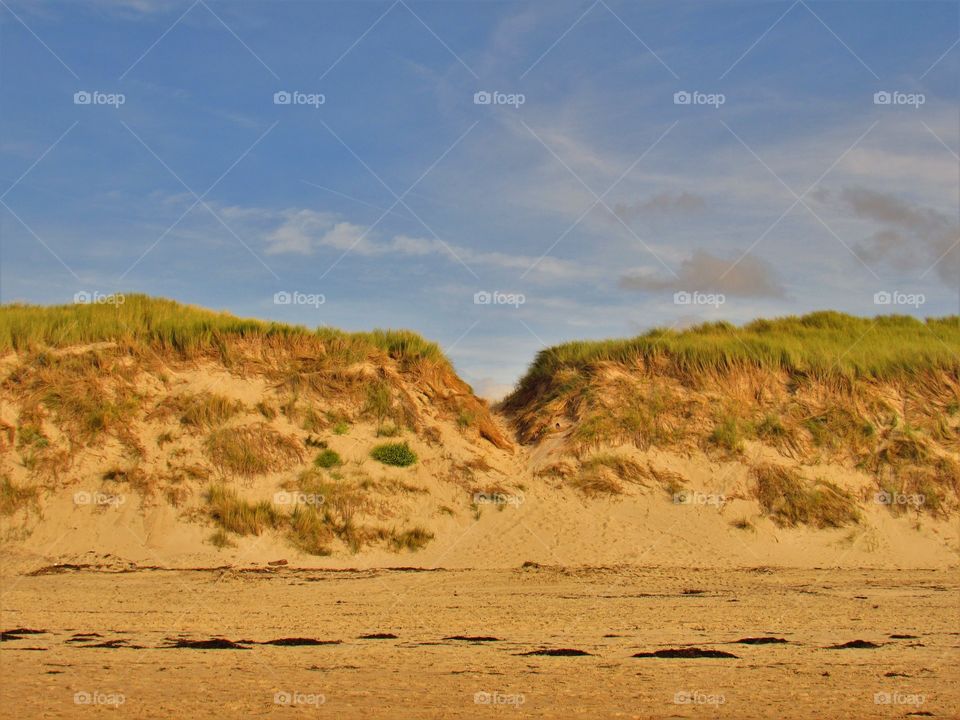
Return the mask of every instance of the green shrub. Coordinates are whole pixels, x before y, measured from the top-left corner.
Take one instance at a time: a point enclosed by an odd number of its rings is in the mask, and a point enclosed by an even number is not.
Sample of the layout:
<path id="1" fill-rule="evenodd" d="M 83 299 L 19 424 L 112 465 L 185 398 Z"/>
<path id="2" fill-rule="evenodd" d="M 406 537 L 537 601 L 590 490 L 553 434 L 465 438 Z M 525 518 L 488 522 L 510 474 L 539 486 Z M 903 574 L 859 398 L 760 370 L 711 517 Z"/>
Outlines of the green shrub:
<path id="1" fill-rule="evenodd" d="M 344 464 L 339 454 L 334 450 L 328 448 L 321 451 L 314 460 L 314 465 L 318 467 L 327 469 Z"/>
<path id="2" fill-rule="evenodd" d="M 387 443 L 376 446 L 371 452 L 371 456 L 383 464 L 401 467 L 409 466 L 417 462 L 417 456 L 409 447 L 407 443 Z"/>

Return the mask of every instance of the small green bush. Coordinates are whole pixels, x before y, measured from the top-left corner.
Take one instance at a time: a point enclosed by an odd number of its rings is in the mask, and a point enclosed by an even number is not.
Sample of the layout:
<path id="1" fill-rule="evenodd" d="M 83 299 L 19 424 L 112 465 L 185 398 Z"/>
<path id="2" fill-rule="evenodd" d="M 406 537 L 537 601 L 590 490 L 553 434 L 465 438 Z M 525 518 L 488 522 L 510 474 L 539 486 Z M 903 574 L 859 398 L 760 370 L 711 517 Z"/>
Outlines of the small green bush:
<path id="1" fill-rule="evenodd" d="M 335 450 L 329 449 L 324 449 L 318 454 L 314 460 L 314 465 L 318 467 L 327 469 L 340 466 L 343 462 L 340 456 Z"/>
<path id="2" fill-rule="evenodd" d="M 407 467 L 417 462 L 417 455 L 411 450 L 406 442 L 403 443 L 387 443 L 376 446 L 371 452 L 371 456 L 383 464 L 401 467 Z"/>

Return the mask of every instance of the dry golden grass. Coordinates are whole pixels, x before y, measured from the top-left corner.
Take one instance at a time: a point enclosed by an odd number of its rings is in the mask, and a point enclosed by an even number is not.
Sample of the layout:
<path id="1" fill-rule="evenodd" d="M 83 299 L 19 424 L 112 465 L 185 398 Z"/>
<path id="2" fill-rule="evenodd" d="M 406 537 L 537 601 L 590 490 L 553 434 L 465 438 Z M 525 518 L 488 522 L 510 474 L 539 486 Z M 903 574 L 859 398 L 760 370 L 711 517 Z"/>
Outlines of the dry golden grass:
<path id="1" fill-rule="evenodd" d="M 288 537 L 293 545 L 307 554 L 321 556 L 326 556 L 332 553 L 329 543 L 334 539 L 335 533 L 327 523 L 322 514 L 314 505 L 296 505 L 290 515 Z"/>
<path id="2" fill-rule="evenodd" d="M 317 538 L 317 546 L 324 546 L 335 535 L 355 553 L 365 544 L 379 538 L 377 531 L 362 524 L 359 518 L 372 510 L 372 504 L 363 491 L 363 477 L 359 483 L 336 472 L 329 474 L 315 467 L 301 472 L 296 481 L 285 483 L 285 489 L 299 491 L 310 499 L 309 507 L 304 510 L 303 527 L 306 537 L 297 541 L 309 545 L 311 536 Z M 318 523 L 322 523 L 324 529 L 321 534 Z M 315 529 L 316 535 L 310 532 L 311 528 Z"/>
<path id="3" fill-rule="evenodd" d="M 181 394 L 167 397 L 160 401 L 155 409 L 148 415 L 148 419 L 166 418 L 172 415 L 178 416 L 182 425 L 203 430 L 208 430 L 218 427 L 245 410 L 244 403 L 207 391 L 194 394 Z"/>
<path id="4" fill-rule="evenodd" d="M 835 485 L 822 480 L 812 481 L 806 480 L 795 471 L 778 465 L 763 465 L 752 468 L 752 473 L 755 481 L 754 494 L 766 514 L 777 524 L 784 527 L 792 527 L 800 524 L 811 525 L 821 528 L 836 528 L 859 522 L 860 515 L 855 501 L 851 495 Z"/>
<path id="5" fill-rule="evenodd" d="M 258 423 L 253 425 L 222 428 L 211 433 L 205 441 L 205 447 L 208 455 L 215 466 L 224 474 L 250 477 L 274 471 L 283 470 L 303 461 L 304 455 L 304 448 L 296 437 L 280 433 L 265 423 Z"/>
<path id="6" fill-rule="evenodd" d="M 628 458 L 612 453 L 599 453 L 581 461 L 579 472 L 567 480 L 570 485 L 588 496 L 616 495 L 624 492 L 623 482 L 634 484 L 642 484 L 647 475 L 643 467 Z"/>
<path id="7" fill-rule="evenodd" d="M 421 527 L 417 526 L 403 531 L 392 531 L 389 540 L 390 546 L 397 552 L 404 550 L 415 551 L 419 550 L 426 546 L 434 537 L 432 533 Z"/>
<path id="8" fill-rule="evenodd" d="M 12 482 L 8 476 L 4 475 L 0 479 L 0 516 L 11 516 L 22 510 L 28 509 L 37 506 L 40 488 L 18 485 Z"/>
<path id="9" fill-rule="evenodd" d="M 212 485 L 207 492 L 208 510 L 211 518 L 220 525 L 223 530 L 242 535 L 259 535 L 266 530 L 278 527 L 282 520 L 281 515 L 269 501 L 251 503 L 240 498 L 235 491 L 222 485 Z"/>
<path id="10" fill-rule="evenodd" d="M 99 444 L 108 437 L 115 437 L 136 454 L 144 452 L 131 428 L 132 421 L 142 404 L 142 398 L 135 390 L 133 379 L 136 373 L 127 364 L 120 362 L 115 352 L 98 351 L 78 354 L 56 355 L 45 351 L 29 356 L 10 373 L 3 384 L 3 390 L 18 402 L 22 420 L 30 421 L 48 415 L 66 434 L 73 448 Z"/>
<path id="11" fill-rule="evenodd" d="M 102 479 L 107 481 L 126 484 L 132 489 L 137 491 L 142 495 L 146 497 L 153 495 L 157 488 L 159 478 L 149 473 L 140 466 L 135 466 L 127 468 L 115 467 L 109 469 L 102 474 Z"/>

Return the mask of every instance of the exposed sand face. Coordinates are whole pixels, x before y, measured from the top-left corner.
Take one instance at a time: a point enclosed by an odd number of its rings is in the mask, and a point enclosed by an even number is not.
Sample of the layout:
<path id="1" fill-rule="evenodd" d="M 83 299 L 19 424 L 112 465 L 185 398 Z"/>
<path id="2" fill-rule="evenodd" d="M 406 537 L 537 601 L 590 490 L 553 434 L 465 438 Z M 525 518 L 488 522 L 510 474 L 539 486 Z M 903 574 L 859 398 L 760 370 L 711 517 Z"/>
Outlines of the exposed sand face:
<path id="1" fill-rule="evenodd" d="M 223 482 L 251 502 L 268 501 L 289 513 L 289 483 L 310 465 L 316 450 L 305 443 L 315 435 L 301 427 L 302 419 L 278 413 L 267 419 L 256 408 L 262 400 L 278 409 L 284 400 L 263 376 L 233 374 L 215 362 L 176 364 L 135 376 L 141 406 L 131 427 L 143 452 L 135 461 L 115 437 L 77 451 L 73 462 L 55 482 L 45 481 L 37 509 L 26 508 L 3 520 L 4 559 L 10 567 L 28 569 L 58 562 L 103 564 L 115 561 L 170 567 L 189 567 L 287 560 L 292 566 L 336 568 L 408 565 L 454 568 L 513 568 L 526 561 L 564 565 L 631 564 L 737 566 L 928 568 L 956 567 L 960 553 L 960 528 L 954 520 L 908 510 L 898 515 L 874 500 L 878 486 L 869 474 L 836 462 L 795 462 L 753 441 L 736 458 L 718 459 L 697 448 L 640 450 L 631 445 L 598 448 L 583 457 L 605 453 L 682 478 L 687 503 L 675 503 L 669 491 L 651 479 L 621 482 L 622 494 L 587 497 L 565 479 L 542 472 L 556 462 L 572 462 L 567 445 L 570 428 L 561 427 L 533 446 L 495 446 L 429 401 L 422 387 L 400 384 L 419 414 L 421 433 L 406 430 L 393 439 L 408 442 L 419 458 L 414 466 L 402 468 L 384 466 L 370 457 L 371 448 L 389 438 L 378 437 L 377 425 L 356 408 L 348 432 L 339 435 L 326 428 L 316 434 L 344 460 L 337 472 L 365 498 L 366 506 L 356 514 L 356 523 L 392 531 L 421 526 L 435 536 L 420 553 L 396 553 L 384 542 L 368 542 L 358 554 L 338 539 L 330 542 L 331 557 L 309 555 L 293 547 L 281 530 L 231 538 L 236 547 L 219 549 L 209 542 L 215 528 L 203 493 L 211 483 Z M 282 470 L 240 478 L 216 467 L 203 443 L 212 428 L 183 427 L 177 414 L 156 413 L 166 400 L 215 392 L 245 408 L 223 427 L 264 426 L 301 444 L 303 460 Z M 750 467 L 769 462 L 789 464 L 808 481 L 829 480 L 858 502 L 861 522 L 840 529 L 784 528 L 765 516 L 754 495 Z M 23 448 L 0 444 L 0 469 L 21 487 L 36 486 L 40 481 L 27 470 Z M 154 486 L 150 493 L 128 482 L 105 479 L 105 472 L 136 465 Z M 0 419 L 12 428 L 18 425 L 17 402 L 0 403 Z M 42 425 L 53 443 L 66 445 L 64 433 L 49 419 Z M 489 420 L 503 438 L 511 435 L 505 418 L 494 416 Z M 172 483 L 170 476 L 197 467 L 205 473 Z M 321 411 L 337 406 L 332 400 L 310 400 Z M 182 493 L 175 505 L 166 494 L 172 488 Z"/>
<path id="2" fill-rule="evenodd" d="M 473 718 L 495 713 L 529 717 L 889 718 L 917 712 L 939 717 L 960 717 L 957 613 L 960 584 L 952 571 L 901 571 L 650 568 L 551 568 L 419 572 L 377 571 L 138 572 L 119 574 L 85 572 L 5 578 L 3 626 L 47 631 L 3 642 L 0 651 L 5 670 L 0 699 L 7 717 L 80 717 L 99 708 L 74 703 L 93 698 L 130 717 L 274 717 L 291 711 L 276 702 L 294 701 L 302 713 L 339 718 Z M 738 656 L 688 659 L 633 658 L 634 653 L 694 647 Z M 164 648 L 176 640 L 229 639 L 248 649 Z M 256 643 L 293 637 L 340 643 L 292 647 Z M 521 655 L 541 649 L 575 649 L 590 655 L 559 657 Z M 737 644 L 747 636 L 787 639 L 783 644 Z M 876 648 L 825 649 L 857 639 L 874 643 Z M 394 634 L 396 639 L 358 639 L 366 634 Z M 485 641 L 443 639 L 458 636 L 496 638 Z"/>
<path id="3" fill-rule="evenodd" d="M 685 503 L 674 502 L 658 487 L 628 487 L 624 495 L 588 498 L 574 490 L 532 475 L 518 457 L 488 455 L 491 469 L 460 485 L 448 479 L 444 453 L 456 452 L 456 437 L 443 450 L 412 442 L 422 459 L 415 468 L 373 468 L 380 480 L 391 480 L 409 489 L 392 492 L 370 490 L 376 504 L 370 521 L 394 527 L 424 526 L 435 536 L 420 552 L 396 552 L 382 545 L 365 546 L 358 555 L 341 546 L 328 558 L 298 552 L 278 531 L 233 538 L 236 547 L 217 550 L 208 540 L 215 526 L 206 515 L 201 487 L 197 487 L 191 504 L 177 509 L 158 497 L 146 499 L 120 486 L 108 487 L 98 480 L 72 486 L 45 499 L 42 514 L 5 522 L 7 566 L 27 570 L 55 563 L 109 564 L 120 561 L 150 566 L 203 567 L 285 560 L 295 566 L 325 568 L 367 568 L 405 565 L 451 568 L 514 568 L 527 561 L 568 566 L 619 564 L 731 567 L 758 565 L 793 567 L 956 568 L 960 543 L 960 528 L 954 520 L 942 520 L 911 512 L 895 517 L 885 505 L 864 501 L 861 522 L 842 528 L 780 527 L 763 515 L 748 489 L 747 466 L 741 462 L 718 462 L 661 452 L 632 454 L 640 460 L 676 470 L 688 480 Z M 347 462 L 367 468 L 377 464 L 366 456 L 366 449 L 376 442 L 373 429 L 356 425 L 348 436 L 329 440 Z M 235 483 L 242 495 L 252 501 L 277 498 L 284 473 Z M 842 468 L 825 466 L 815 470 L 858 493 L 868 488 L 866 476 Z M 76 492 L 103 493 L 117 502 L 77 504 Z M 477 496 L 473 489 L 495 487 L 502 489 Z M 749 519 L 750 528 L 737 529 L 734 521 Z"/>

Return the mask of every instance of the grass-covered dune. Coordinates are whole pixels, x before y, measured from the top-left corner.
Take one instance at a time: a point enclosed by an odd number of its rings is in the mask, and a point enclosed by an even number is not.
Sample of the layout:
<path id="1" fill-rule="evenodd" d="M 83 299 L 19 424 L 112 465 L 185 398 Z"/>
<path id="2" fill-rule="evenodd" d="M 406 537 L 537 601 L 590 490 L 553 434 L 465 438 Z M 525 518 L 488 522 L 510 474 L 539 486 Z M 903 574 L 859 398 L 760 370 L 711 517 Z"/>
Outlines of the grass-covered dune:
<path id="1" fill-rule="evenodd" d="M 378 350 L 403 363 L 424 360 L 450 365 L 438 346 L 408 330 L 380 330 L 352 333 L 330 328 L 309 329 L 302 326 L 240 318 L 230 314 L 139 294 L 122 295 L 123 302 L 48 306 L 13 304 L 0 306 L 0 352 L 12 350 L 21 351 L 43 347 L 58 347 L 104 342 L 147 346 L 156 350 L 168 350 L 184 355 L 220 350 L 227 341 L 242 339 L 267 340 L 322 348 L 324 352 L 338 354 L 346 361 L 357 361 L 373 350 Z"/>
<path id="2" fill-rule="evenodd" d="M 569 342 L 541 351 L 520 384 L 520 391 L 541 379 L 568 369 L 583 370 L 596 363 L 613 362 L 628 365 L 646 362 L 661 362 L 676 372 L 693 373 L 751 367 L 782 370 L 791 374 L 823 378 L 836 377 L 883 379 L 933 369 L 957 372 L 960 367 L 960 315 L 923 320 L 895 315 L 863 318 L 830 311 L 770 320 L 756 320 L 740 327 L 724 322 L 706 323 L 680 331 L 655 329 L 635 338 Z"/>
<path id="3" fill-rule="evenodd" d="M 421 431 L 417 398 L 427 398 L 438 411 L 458 422 L 465 432 L 474 433 L 504 448 L 509 444 L 491 418 L 488 407 L 456 373 L 438 345 L 409 330 L 377 330 L 353 333 L 326 327 L 314 328 L 250 319 L 138 294 L 127 294 L 112 302 L 43 306 L 12 304 L 0 306 L 0 355 L 16 354 L 19 364 L 2 385 L 6 396 L 34 405 L 65 405 L 61 395 L 105 391 L 139 371 L 163 375 L 164 363 L 210 361 L 241 377 L 264 377 L 290 402 L 321 399 L 371 417 Z M 96 350 L 81 357 L 60 351 L 84 346 Z M 84 410 L 95 426 L 99 424 L 97 408 Z"/>
<path id="4" fill-rule="evenodd" d="M 479 452 L 500 457 L 512 445 L 486 406 L 457 375 L 438 346 L 407 330 L 354 333 L 251 320 L 143 295 L 128 295 L 115 302 L 44 307 L 15 304 L 0 306 L 0 517 L 17 517 L 17 530 L 25 539 L 67 500 L 70 515 L 82 505 L 132 505 L 135 497 L 142 514 L 167 505 L 177 513 L 179 532 L 198 524 L 215 530 L 207 542 L 220 549 L 236 546 L 242 537 L 270 532 L 308 555 L 325 556 L 337 548 L 386 547 L 398 551 L 422 548 L 434 535 L 419 524 L 414 497 L 423 495 L 426 509 L 434 499 L 417 481 L 449 480 L 455 498 L 466 500 L 476 471 L 492 469 L 474 457 Z M 84 514 L 90 528 L 103 513 Z M 133 515 L 119 522 L 141 522 Z"/>
<path id="5" fill-rule="evenodd" d="M 960 317 L 920 320 L 902 316 L 859 318 L 835 312 L 818 312 L 806 316 L 754 321 L 742 327 L 712 322 L 680 331 L 658 329 L 632 339 L 568 343 L 543 350 L 501 408 L 511 417 L 521 442 L 534 445 L 548 438 L 559 438 L 563 452 L 573 457 L 573 465 L 554 465 L 544 471 L 576 476 L 590 470 L 591 454 L 622 445 L 676 452 L 705 452 L 720 458 L 748 462 L 764 453 L 779 455 L 783 462 L 813 466 L 830 463 L 873 475 L 879 491 L 895 497 L 906 492 L 924 496 L 926 509 L 939 513 L 957 505 L 960 491 Z"/>

